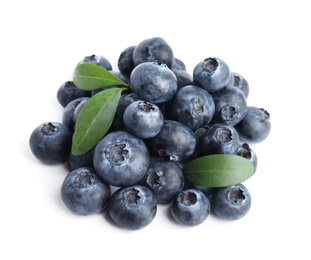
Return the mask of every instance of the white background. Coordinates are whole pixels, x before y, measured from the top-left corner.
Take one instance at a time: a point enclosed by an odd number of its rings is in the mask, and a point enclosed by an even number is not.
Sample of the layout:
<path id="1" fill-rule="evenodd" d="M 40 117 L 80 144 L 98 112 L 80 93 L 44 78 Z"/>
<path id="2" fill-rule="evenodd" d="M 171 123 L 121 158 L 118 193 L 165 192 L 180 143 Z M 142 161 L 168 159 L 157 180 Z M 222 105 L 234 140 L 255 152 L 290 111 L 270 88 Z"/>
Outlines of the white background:
<path id="1" fill-rule="evenodd" d="M 311 23 L 309 1 L 172 1 L 91 1 L 21 1 L 1 1 L 0 11 L 1 40 L 0 44 L 1 130 L 0 235 L 0 259 L 186 259 L 297 259 L 310 259 L 310 235 L 311 231 L 310 198 L 310 98 L 311 52 L 310 27 Z M 60 198 L 60 187 L 69 170 L 66 165 L 47 166 L 39 162 L 30 152 L 28 141 L 32 130 L 45 121 L 61 121 L 63 109 L 56 99 L 56 92 L 62 83 L 71 79 L 75 65 L 84 57 L 93 54 L 99 54 L 109 59 L 116 71 L 119 54 L 128 46 L 136 45 L 145 39 L 156 36 L 164 38 L 174 50 L 175 56 L 184 61 L 190 74 L 197 63 L 206 57 L 215 56 L 224 60 L 232 70 L 241 74 L 248 80 L 250 87 L 248 104 L 265 108 L 271 114 L 272 132 L 264 142 L 252 146 L 260 160 L 255 176 L 244 182 L 252 197 L 252 209 L 243 219 L 231 222 L 221 220 L 212 213 L 201 226 L 187 228 L 176 224 L 169 214 L 169 206 L 160 204 L 155 220 L 147 227 L 139 231 L 128 231 L 115 226 L 106 213 L 85 217 L 75 215 L 67 210 Z"/>

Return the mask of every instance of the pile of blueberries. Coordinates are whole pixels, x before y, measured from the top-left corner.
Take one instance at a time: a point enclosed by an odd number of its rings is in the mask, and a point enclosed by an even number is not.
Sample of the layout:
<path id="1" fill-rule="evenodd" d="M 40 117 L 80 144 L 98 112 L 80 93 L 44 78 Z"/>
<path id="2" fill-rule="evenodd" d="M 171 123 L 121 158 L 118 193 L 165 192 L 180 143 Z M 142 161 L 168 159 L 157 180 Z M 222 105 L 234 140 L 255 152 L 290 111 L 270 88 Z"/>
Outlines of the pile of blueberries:
<path id="1" fill-rule="evenodd" d="M 29 142 L 32 153 L 42 162 L 50 165 L 68 161 L 72 170 L 66 177 L 61 188 L 61 197 L 65 205 L 76 214 L 88 215 L 102 212 L 107 209 L 111 218 L 117 225 L 130 230 L 137 230 L 149 225 L 157 213 L 157 204 L 169 204 L 173 218 L 182 225 L 196 226 L 205 221 L 212 208 L 219 217 L 229 220 L 241 219 L 249 211 L 251 204 L 251 197 L 245 186 L 241 184 L 229 187 L 220 187 L 216 188 L 199 186 L 187 181 L 183 175 L 182 167 L 188 162 L 202 156 L 214 154 L 230 154 L 242 156 L 252 162 L 256 172 L 257 156 L 248 144 L 263 141 L 269 134 L 271 127 L 269 113 L 264 109 L 246 105 L 250 86 L 242 75 L 231 71 L 224 61 L 216 57 L 205 58 L 196 65 L 191 76 L 187 71 L 185 64 L 174 56 L 172 49 L 164 39 L 155 37 L 143 41 L 136 46 L 130 46 L 123 51 L 118 60 L 118 71 L 113 71 L 110 62 L 102 56 L 94 55 L 86 57 L 78 63 L 93 63 L 108 70 L 124 82 L 130 85 L 130 89 L 122 92 L 114 120 L 108 132 L 93 149 L 83 155 L 72 155 L 71 150 L 72 138 L 77 118 L 84 104 L 95 94 L 112 87 L 120 88 L 125 86 L 113 86 L 94 91 L 85 91 L 79 88 L 71 81 L 63 83 L 58 90 L 57 99 L 64 108 L 62 123 L 50 122 L 41 124 L 32 132 Z"/>

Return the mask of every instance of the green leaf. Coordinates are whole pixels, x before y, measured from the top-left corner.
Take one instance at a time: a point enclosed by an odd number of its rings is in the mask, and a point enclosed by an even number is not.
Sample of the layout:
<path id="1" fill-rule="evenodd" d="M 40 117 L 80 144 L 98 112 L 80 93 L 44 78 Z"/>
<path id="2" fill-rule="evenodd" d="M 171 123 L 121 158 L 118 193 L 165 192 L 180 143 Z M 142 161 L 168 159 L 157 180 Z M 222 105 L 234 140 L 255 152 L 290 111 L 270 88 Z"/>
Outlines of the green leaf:
<path id="1" fill-rule="evenodd" d="M 126 90 L 126 88 L 112 88 L 100 92 L 95 95 L 88 100 L 83 107 L 80 112 L 76 122 L 75 131 L 73 135 L 72 144 L 72 154 L 76 155 L 80 155 L 85 153 L 90 150 L 99 142 L 109 129 L 111 125 L 115 115 L 121 95 L 122 90 Z"/>
<path id="2" fill-rule="evenodd" d="M 82 89 L 87 91 L 99 89 L 110 86 L 121 85 L 127 86 L 129 85 L 123 82 L 117 77 L 111 73 L 107 70 L 97 65 L 89 63 L 83 63 L 77 65 L 74 71 L 73 77 L 73 81 L 76 86 Z"/>
<path id="3" fill-rule="evenodd" d="M 253 164 L 248 160 L 243 157 L 236 155 L 214 154 L 216 155 L 210 155 L 198 158 L 190 162 L 183 167 L 183 173 L 187 179 L 195 184 L 203 186 L 212 187 L 221 187 L 232 186 L 240 183 L 246 180 L 253 175 L 254 171 Z"/>

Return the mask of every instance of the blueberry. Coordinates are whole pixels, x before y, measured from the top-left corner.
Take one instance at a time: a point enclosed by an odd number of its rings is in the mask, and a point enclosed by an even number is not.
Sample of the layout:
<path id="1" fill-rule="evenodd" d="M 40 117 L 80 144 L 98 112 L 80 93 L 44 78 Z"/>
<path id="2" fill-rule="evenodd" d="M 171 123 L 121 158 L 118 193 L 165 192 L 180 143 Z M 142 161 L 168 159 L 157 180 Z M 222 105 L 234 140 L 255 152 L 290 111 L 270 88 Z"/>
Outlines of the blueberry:
<path id="1" fill-rule="evenodd" d="M 172 68 L 173 71 L 177 71 L 179 70 L 186 71 L 186 64 L 185 66 L 184 62 L 177 58 L 174 58 Z"/>
<path id="2" fill-rule="evenodd" d="M 164 123 L 162 129 L 159 134 L 152 138 L 148 139 L 148 144 L 153 151 L 160 157 L 166 157 L 174 161 L 182 161 L 190 157 L 193 153 L 196 146 L 196 140 L 195 136 L 193 132 L 190 128 L 183 124 L 179 122 L 171 120 L 164 120 Z"/>
<path id="3" fill-rule="evenodd" d="M 228 85 L 230 85 L 239 89 L 243 92 L 246 98 L 248 97 L 249 93 L 249 85 L 245 78 L 241 75 L 237 73 L 233 72 L 232 71 L 231 78 L 232 83 Z"/>
<path id="4" fill-rule="evenodd" d="M 124 131 L 116 131 L 108 134 L 97 144 L 94 151 L 93 163 L 95 169 L 102 179 L 112 186 L 123 187 L 133 185 L 143 178 L 148 169 L 150 158 L 148 150 L 144 142 L 140 139 Z"/>
<path id="5" fill-rule="evenodd" d="M 155 136 L 161 131 L 163 124 L 164 119 L 162 113 L 159 108 L 155 105 L 151 103 L 144 101 L 135 101 L 128 106 L 124 111 L 123 120 L 125 126 L 128 131 L 134 135 L 140 138 L 150 138 Z"/>
<path id="6" fill-rule="evenodd" d="M 192 85 L 188 85 L 178 90 L 171 102 L 171 114 L 173 119 L 182 123 L 186 125 L 195 131 L 195 130 L 208 124 L 212 119 L 214 115 L 215 110 L 215 106 L 214 101 L 211 95 L 205 90 L 199 87 Z"/>
<path id="7" fill-rule="evenodd" d="M 171 48 L 165 40 L 159 37 L 155 37 L 153 38 L 147 39 L 143 41 L 137 46 L 136 47 L 133 53 L 133 57 L 134 65 L 136 66 L 142 63 L 147 62 L 152 62 L 157 61 L 158 63 L 162 63 L 166 64 L 171 69 L 174 61 L 174 56 L 172 48 Z"/>
<path id="8" fill-rule="evenodd" d="M 90 56 L 87 56 L 77 64 L 87 63 L 91 63 L 102 67 L 107 70 L 112 70 L 112 68 L 111 64 L 108 59 L 105 58 L 105 57 L 98 55 L 94 55 L 94 54 Z"/>
<path id="9" fill-rule="evenodd" d="M 256 153 L 251 149 L 247 143 L 245 143 L 241 145 L 240 146 L 238 149 L 236 154 L 245 158 L 249 160 L 253 164 L 254 168 L 254 173 L 256 172 L 257 168 L 258 161 Z"/>
<path id="10" fill-rule="evenodd" d="M 118 68 L 122 75 L 127 78 L 129 79 L 130 77 L 130 75 L 135 66 L 133 60 L 133 53 L 136 46 L 131 46 L 122 51 L 122 52 L 119 57 L 118 62 Z"/>
<path id="11" fill-rule="evenodd" d="M 123 116 L 124 112 L 128 105 L 135 101 L 140 100 L 139 96 L 135 93 L 126 93 L 123 95 L 121 95 L 121 97 L 119 101 L 116 113 L 112 124 L 112 128 L 117 131 L 118 130 L 126 130 L 125 125 L 124 127 Z"/>
<path id="12" fill-rule="evenodd" d="M 66 161 L 68 158 L 70 150 L 71 150 L 72 134 L 71 130 L 63 124 L 54 122 L 50 122 L 39 125 L 37 128 L 35 128 L 30 137 L 29 143 L 31 150 L 35 157 L 44 163 L 49 164 L 54 164 Z"/>
<path id="13" fill-rule="evenodd" d="M 268 136 L 270 132 L 271 128 L 270 115 L 267 111 L 262 108 L 252 107 L 247 107 L 247 110 L 245 115 L 243 119 L 235 127 L 239 134 L 241 139 L 242 140 L 249 143 L 257 143 L 262 141 L 266 139 Z"/>
<path id="14" fill-rule="evenodd" d="M 160 64 L 160 65 L 156 62 L 145 62 L 135 67 L 131 74 L 130 80 L 132 91 L 138 94 L 141 99 L 148 101 L 152 103 L 160 103 L 168 101 L 172 98 L 177 91 L 178 86 L 177 83 L 177 79 L 174 73 L 164 64 Z"/>
<path id="15" fill-rule="evenodd" d="M 204 135 L 203 139 L 202 140 L 202 151 L 204 155 L 219 154 L 236 154 L 238 148 L 240 144 L 240 142 L 239 137 L 237 132 L 233 127 L 222 124 L 213 124 Z"/>
<path id="16" fill-rule="evenodd" d="M 64 107 L 66 107 L 68 103 L 78 98 L 85 97 L 89 97 L 91 92 L 83 90 L 79 88 L 71 81 L 66 81 L 68 82 L 64 82 L 60 87 L 57 92 L 57 99 L 60 104 Z"/>
<path id="17" fill-rule="evenodd" d="M 213 93 L 213 96 L 215 104 L 215 112 L 213 120 L 214 123 L 222 123 L 233 126 L 240 122 L 244 117 L 246 112 L 247 106 L 246 98 L 242 91 L 236 88 L 232 87 L 226 87 L 217 92 Z"/>
<path id="18" fill-rule="evenodd" d="M 221 218 L 227 220 L 235 220 L 239 219 L 243 217 L 247 214 L 250 209 L 251 205 L 251 197 L 248 191 L 244 185 L 238 183 L 238 185 L 227 187 L 215 188 L 214 192 L 213 192 L 211 201 L 212 207 L 216 214 Z"/>
<path id="19" fill-rule="evenodd" d="M 93 163 L 93 159 L 94 149 L 92 149 L 87 152 L 83 154 L 79 155 L 73 155 L 71 152 L 69 155 L 69 163 L 70 167 L 74 170 L 83 167 L 94 168 Z"/>
<path id="20" fill-rule="evenodd" d="M 91 95 L 93 96 L 98 93 L 104 90 L 112 88 L 124 88 L 124 85 L 112 85 L 114 86 L 110 86 L 99 89 L 93 90 L 91 91 Z M 128 79 L 123 76 L 120 72 L 116 71 L 108 71 L 115 76 L 123 82 L 127 84 L 128 83 Z"/>
<path id="21" fill-rule="evenodd" d="M 89 97 L 83 97 L 76 99 L 67 104 L 63 112 L 62 121 L 63 124 L 72 130 L 74 129 L 74 125 L 75 123 L 73 120 L 73 116 L 76 109 L 81 102 L 89 99 Z"/>
<path id="22" fill-rule="evenodd" d="M 216 57 L 211 57 L 205 59 L 197 64 L 193 72 L 193 76 L 194 82 L 198 84 L 203 88 L 209 92 L 214 92 L 219 90 L 228 85 L 231 77 L 231 73 L 229 68 L 227 64 L 222 60 Z"/>
<path id="23" fill-rule="evenodd" d="M 193 85 L 193 79 L 191 75 L 187 72 L 183 70 L 174 70 L 173 72 L 177 78 L 178 88 L 179 89 L 185 86 L 189 85 Z"/>
<path id="24" fill-rule="evenodd" d="M 149 168 L 142 182 L 145 186 L 152 190 L 155 196 L 157 203 L 168 203 L 183 189 L 185 180 L 181 169 L 176 163 L 172 161 L 168 161 L 161 159 L 152 157 Z"/>
<path id="25" fill-rule="evenodd" d="M 173 201 L 171 207 L 171 211 L 172 215 L 176 221 L 182 225 L 189 226 L 196 226 L 201 224 L 205 221 L 208 216 L 210 212 L 210 204 L 209 200 L 201 191 L 194 189 L 187 189 L 178 194 L 177 196 Z"/>
<path id="26" fill-rule="evenodd" d="M 124 188 L 121 188 L 114 193 L 110 201 L 108 210 L 109 214 L 114 222 L 118 225 L 126 229 L 131 230 L 138 230 L 143 228 L 150 224 L 155 217 L 157 210 L 157 206 L 155 198 L 151 190 L 143 186 L 139 185 L 136 185 Z"/>
<path id="27" fill-rule="evenodd" d="M 81 215 L 89 215 L 102 212 L 108 205 L 111 194 L 110 186 L 101 180 L 97 175 L 94 169 L 85 167 L 81 168 L 78 168 L 67 175 L 61 187 L 61 197 L 66 207 L 75 213 Z"/>

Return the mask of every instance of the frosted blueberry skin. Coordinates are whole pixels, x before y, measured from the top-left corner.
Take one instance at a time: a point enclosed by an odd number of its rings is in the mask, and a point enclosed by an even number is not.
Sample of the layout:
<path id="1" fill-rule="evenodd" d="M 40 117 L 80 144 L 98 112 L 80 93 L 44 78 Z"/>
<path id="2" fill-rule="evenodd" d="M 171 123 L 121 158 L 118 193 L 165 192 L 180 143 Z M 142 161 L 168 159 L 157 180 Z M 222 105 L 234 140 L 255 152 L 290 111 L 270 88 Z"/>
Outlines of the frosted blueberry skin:
<path id="1" fill-rule="evenodd" d="M 204 135 L 202 139 L 202 149 L 203 155 L 222 154 L 230 154 L 235 155 L 240 145 L 240 141 L 239 136 L 236 130 L 232 126 L 228 126 L 224 124 L 216 124 L 212 125 Z"/>
<path id="2" fill-rule="evenodd" d="M 183 70 L 174 70 L 173 72 L 175 75 L 177 79 L 178 85 L 178 89 L 179 89 L 185 86 L 189 85 L 193 85 L 193 79 L 191 75 L 187 72 Z"/>
<path id="3" fill-rule="evenodd" d="M 135 101 L 140 100 L 139 96 L 135 93 L 126 93 L 123 95 L 121 95 L 121 97 L 119 101 L 116 113 L 112 123 L 112 128 L 116 131 L 121 130 L 126 131 L 126 129 L 123 121 L 123 117 L 125 109 L 132 103 Z"/>
<path id="4" fill-rule="evenodd" d="M 178 91 L 171 101 L 171 114 L 173 119 L 182 123 L 188 126 L 194 131 L 201 127 L 208 124 L 212 119 L 214 115 L 215 110 L 215 106 L 214 101 L 211 95 L 205 90 L 199 87 L 192 85 L 188 85 L 178 90 Z"/>
<path id="5" fill-rule="evenodd" d="M 84 167 L 93 168 L 94 168 L 93 164 L 93 160 L 94 148 L 85 153 L 80 155 L 73 155 L 70 151 L 69 158 L 69 164 L 72 170 L 73 170 Z"/>
<path id="6" fill-rule="evenodd" d="M 121 74 L 128 79 L 130 78 L 130 75 L 135 66 L 133 60 L 133 53 L 136 46 L 129 46 L 131 47 L 127 47 L 120 55 L 118 61 L 118 68 Z"/>
<path id="7" fill-rule="evenodd" d="M 76 109 L 81 102 L 89 99 L 89 97 L 83 97 L 76 99 L 67 104 L 67 105 L 64 109 L 62 117 L 62 123 L 70 129 L 73 130 L 75 124 L 73 120 L 73 116 Z"/>
<path id="8" fill-rule="evenodd" d="M 251 206 L 251 197 L 249 192 L 244 185 L 238 183 L 238 185 L 226 187 L 216 188 L 214 189 L 211 200 L 212 207 L 215 213 L 221 218 L 227 220 L 236 220 L 240 219 L 246 215 L 249 211 Z"/>
<path id="9" fill-rule="evenodd" d="M 115 223 L 121 227 L 130 230 L 138 230 L 143 228 L 150 224 L 155 217 L 156 216 L 157 208 L 156 200 L 152 191 L 145 187 L 141 185 L 136 185 L 128 187 L 119 189 L 113 194 L 111 199 L 109 205 L 108 211 L 110 216 Z"/>
<path id="10" fill-rule="evenodd" d="M 183 70 L 181 71 L 186 71 L 186 64 L 185 66 L 184 62 L 177 58 L 174 58 L 172 68 L 170 68 L 174 71 Z"/>
<path id="11" fill-rule="evenodd" d="M 172 68 L 174 60 L 174 56 L 172 48 L 171 48 L 165 40 L 159 37 L 155 37 L 153 38 L 147 39 L 143 41 L 138 45 L 136 47 L 133 53 L 133 61 L 135 66 L 137 66 L 142 63 L 147 62 L 152 62 L 156 61 L 160 64 L 164 63 L 165 64 L 170 68 Z"/>
<path id="12" fill-rule="evenodd" d="M 242 140 L 248 143 L 256 143 L 261 142 L 267 138 L 271 130 L 270 114 L 265 110 L 263 108 L 251 107 L 247 107 L 247 109 L 246 113 L 244 117 L 235 127 L 239 134 L 241 139 Z"/>
<path id="13" fill-rule="evenodd" d="M 123 121 L 126 128 L 130 133 L 140 138 L 144 139 L 153 137 L 157 135 L 161 131 L 164 121 L 162 113 L 158 107 L 152 103 L 140 100 L 141 101 L 136 101 L 130 104 L 125 110 L 123 116 Z"/>
<path id="14" fill-rule="evenodd" d="M 193 74 L 194 83 L 197 84 L 209 92 L 214 92 L 218 91 L 228 85 L 230 81 L 231 76 L 231 72 L 227 64 L 222 60 L 216 57 L 209 57 L 198 63 L 194 69 Z"/>
<path id="15" fill-rule="evenodd" d="M 90 56 L 87 56 L 81 60 L 78 64 L 78 65 L 84 63 L 89 63 L 97 65 L 104 68 L 104 69 L 108 70 L 112 70 L 112 68 L 111 64 L 108 59 L 104 57 L 99 55 L 94 55 L 94 54 Z"/>
<path id="16" fill-rule="evenodd" d="M 94 168 L 102 179 L 109 184 L 118 187 L 123 187 L 133 185 L 143 178 L 148 169 L 150 159 L 149 152 L 145 144 L 141 139 L 136 137 L 125 131 L 115 131 L 105 136 L 95 147 L 93 160 Z"/>
<path id="17" fill-rule="evenodd" d="M 81 215 L 89 215 L 102 212 L 108 205 L 111 194 L 110 186 L 101 180 L 97 175 L 94 169 L 85 167 L 81 168 L 78 168 L 67 175 L 61 187 L 61 197 L 66 207 L 75 213 Z"/>
<path id="18" fill-rule="evenodd" d="M 174 161 L 182 161 L 190 157 L 193 153 L 195 149 L 196 145 L 196 138 L 193 132 L 190 128 L 183 124 L 179 122 L 171 120 L 164 120 L 163 126 L 159 134 L 152 138 L 148 139 L 148 144 L 151 150 L 158 156 L 167 158 Z"/>
<path id="19" fill-rule="evenodd" d="M 243 157 L 251 162 L 253 162 L 252 163 L 254 167 L 254 173 L 255 173 L 257 169 L 258 159 L 256 153 L 251 149 L 247 143 L 243 143 L 245 144 L 241 144 L 237 151 L 236 155 L 242 156 Z"/>
<path id="20" fill-rule="evenodd" d="M 210 212 L 210 203 L 209 199 L 205 196 L 203 192 L 195 189 L 187 189 L 178 194 L 172 203 L 171 208 L 171 213 L 174 218 L 179 224 L 187 226 L 196 226 L 201 224 L 205 221 L 208 216 Z"/>
<path id="21" fill-rule="evenodd" d="M 185 181 L 182 170 L 176 163 L 172 161 L 168 161 L 160 158 L 156 158 L 152 157 L 150 163 L 149 167 L 146 174 L 143 179 L 140 183 L 152 190 L 156 199 L 157 203 L 163 203 L 161 204 L 169 203 L 178 193 L 182 191 Z"/>
<path id="22" fill-rule="evenodd" d="M 30 137 L 29 142 L 30 148 L 34 156 L 42 162 L 46 164 L 54 164 L 63 162 L 67 160 L 71 149 L 72 139 L 72 132 L 69 128 L 64 125 L 60 123 L 53 122 L 49 122 L 40 125 L 33 130 Z"/>
<path id="23" fill-rule="evenodd" d="M 231 79 L 229 85 L 236 88 L 240 90 L 244 93 L 245 97 L 247 98 L 249 94 L 249 85 L 246 79 L 241 75 L 235 72 L 232 72 L 231 77 Z"/>
<path id="24" fill-rule="evenodd" d="M 57 99 L 60 104 L 64 107 L 66 107 L 68 104 L 69 103 L 74 100 L 83 97 L 90 97 L 90 91 L 86 91 L 79 88 L 71 81 L 65 81 L 60 87 L 57 92 Z"/>
<path id="25" fill-rule="evenodd" d="M 171 100 L 171 99 L 177 91 L 178 88 L 177 79 L 174 73 L 164 64 L 159 64 L 156 62 L 145 62 L 135 67 L 131 74 L 130 80 L 131 86 L 132 91 L 136 93 L 141 99 L 148 101 L 155 104 L 165 102 Z"/>
<path id="26" fill-rule="evenodd" d="M 247 107 L 247 102 L 244 93 L 240 90 L 234 87 L 226 87 L 217 92 L 212 94 L 215 104 L 215 111 L 213 119 L 213 123 L 223 123 L 231 126 L 235 125 L 241 121 L 245 115 Z"/>

